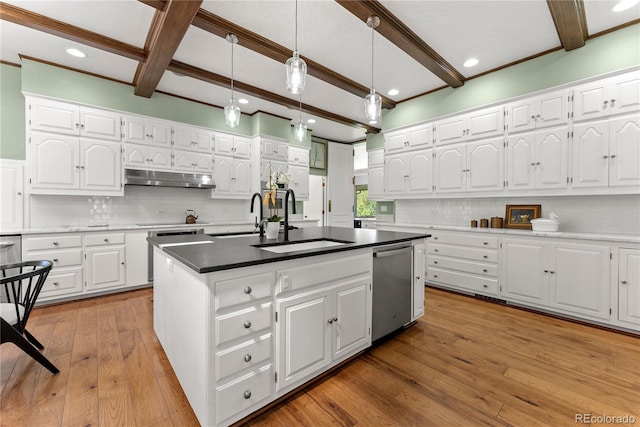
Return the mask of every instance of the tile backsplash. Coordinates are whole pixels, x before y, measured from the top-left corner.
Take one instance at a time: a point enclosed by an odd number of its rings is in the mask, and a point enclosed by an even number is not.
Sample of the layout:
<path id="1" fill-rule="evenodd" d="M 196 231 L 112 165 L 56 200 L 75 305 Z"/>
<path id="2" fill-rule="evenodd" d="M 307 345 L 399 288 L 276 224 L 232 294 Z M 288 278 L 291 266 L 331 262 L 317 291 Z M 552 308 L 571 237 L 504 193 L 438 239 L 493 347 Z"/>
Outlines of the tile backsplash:
<path id="1" fill-rule="evenodd" d="M 506 204 L 538 204 L 542 205 L 542 217 L 548 217 L 550 212 L 554 212 L 560 217 L 560 231 L 571 232 L 634 235 L 640 235 L 640 195 L 607 195 L 600 196 L 543 197 L 503 198 L 416 200 L 398 200 L 395 204 L 395 223 L 414 224 L 460 226 L 469 226 L 472 219 L 490 218 L 493 216 L 504 217 Z"/>

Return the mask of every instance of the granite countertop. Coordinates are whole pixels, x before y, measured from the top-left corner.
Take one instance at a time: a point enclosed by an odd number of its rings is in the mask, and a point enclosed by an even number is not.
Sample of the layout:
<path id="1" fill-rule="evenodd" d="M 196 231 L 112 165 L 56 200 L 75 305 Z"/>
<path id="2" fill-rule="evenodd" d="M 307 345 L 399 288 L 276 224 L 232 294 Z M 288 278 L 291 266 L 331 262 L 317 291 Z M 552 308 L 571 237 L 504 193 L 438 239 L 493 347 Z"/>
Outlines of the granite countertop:
<path id="1" fill-rule="evenodd" d="M 204 273 L 250 266 L 318 255 L 404 242 L 430 237 L 429 233 L 414 233 L 331 227 L 310 227 L 289 231 L 289 242 L 296 242 L 320 239 L 330 239 L 349 243 L 343 245 L 280 253 L 271 252 L 252 246 L 263 244 L 282 242 L 283 234 L 279 235 L 278 240 L 269 240 L 256 234 L 230 237 L 217 237 L 205 235 L 193 235 L 149 237 L 150 242 L 198 273 Z"/>
<path id="2" fill-rule="evenodd" d="M 204 221 L 193 224 L 187 224 L 177 221 L 174 223 L 167 221 L 162 223 L 151 221 L 151 220 L 134 224 L 119 224 L 97 225 L 72 225 L 48 226 L 26 227 L 14 229 L 4 229 L 0 231 L 0 235 L 11 235 L 20 234 L 24 235 L 31 234 L 54 233 L 81 232 L 116 231 L 120 230 L 150 230 L 196 228 L 218 227 L 231 226 L 247 226 L 248 231 L 253 230 L 253 223 L 245 221 L 207 222 Z"/>
<path id="3" fill-rule="evenodd" d="M 617 234 L 595 233 L 569 232 L 546 232 L 516 229 L 496 228 L 474 228 L 466 226 L 458 226 L 436 225 L 387 223 L 382 226 L 393 228 L 405 229 L 413 231 L 418 230 L 427 232 L 431 230 L 454 231 L 463 231 L 484 234 L 509 235 L 539 237 L 589 240 L 618 242 L 627 243 L 640 243 L 640 236 L 634 235 Z"/>

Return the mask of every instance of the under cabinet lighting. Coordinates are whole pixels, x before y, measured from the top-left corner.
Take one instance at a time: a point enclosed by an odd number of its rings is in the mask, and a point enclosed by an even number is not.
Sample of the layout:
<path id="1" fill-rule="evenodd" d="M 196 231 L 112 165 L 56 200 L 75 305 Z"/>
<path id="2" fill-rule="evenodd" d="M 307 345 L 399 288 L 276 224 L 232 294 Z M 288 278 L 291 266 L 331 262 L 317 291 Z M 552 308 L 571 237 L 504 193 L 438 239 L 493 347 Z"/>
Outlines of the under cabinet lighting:
<path id="1" fill-rule="evenodd" d="M 86 54 L 78 49 L 76 48 L 70 48 L 66 49 L 66 52 L 71 55 L 80 58 L 85 58 L 86 56 Z"/>

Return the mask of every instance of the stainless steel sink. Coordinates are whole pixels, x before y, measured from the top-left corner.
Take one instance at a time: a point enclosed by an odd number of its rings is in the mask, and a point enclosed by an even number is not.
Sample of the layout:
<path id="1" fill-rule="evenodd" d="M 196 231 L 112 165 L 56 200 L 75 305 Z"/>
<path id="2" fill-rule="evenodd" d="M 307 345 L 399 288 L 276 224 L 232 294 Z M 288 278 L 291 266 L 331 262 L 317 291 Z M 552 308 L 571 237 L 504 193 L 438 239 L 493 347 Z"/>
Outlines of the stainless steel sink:
<path id="1" fill-rule="evenodd" d="M 278 253 L 282 253 L 324 248 L 344 245 L 352 242 L 329 239 L 316 239 L 310 240 L 288 242 L 281 242 L 269 244 L 254 245 L 254 247 L 271 252 Z"/>

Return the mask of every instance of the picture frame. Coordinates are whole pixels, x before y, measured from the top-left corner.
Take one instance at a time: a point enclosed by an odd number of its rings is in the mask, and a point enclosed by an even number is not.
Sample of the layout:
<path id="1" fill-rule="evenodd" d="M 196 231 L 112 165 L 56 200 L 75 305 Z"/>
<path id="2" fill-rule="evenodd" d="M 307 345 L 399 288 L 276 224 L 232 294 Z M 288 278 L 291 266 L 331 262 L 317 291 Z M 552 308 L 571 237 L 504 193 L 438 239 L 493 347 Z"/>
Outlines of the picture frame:
<path id="1" fill-rule="evenodd" d="M 311 141 L 311 149 L 309 153 L 310 158 L 309 161 L 309 167 L 313 169 L 320 170 L 326 170 L 327 162 L 327 148 L 326 143 L 318 141 Z"/>
<path id="2" fill-rule="evenodd" d="M 532 226 L 530 221 L 531 219 L 540 218 L 541 214 L 541 205 L 506 205 L 505 222 L 505 228 L 526 229 L 532 230 Z"/>

